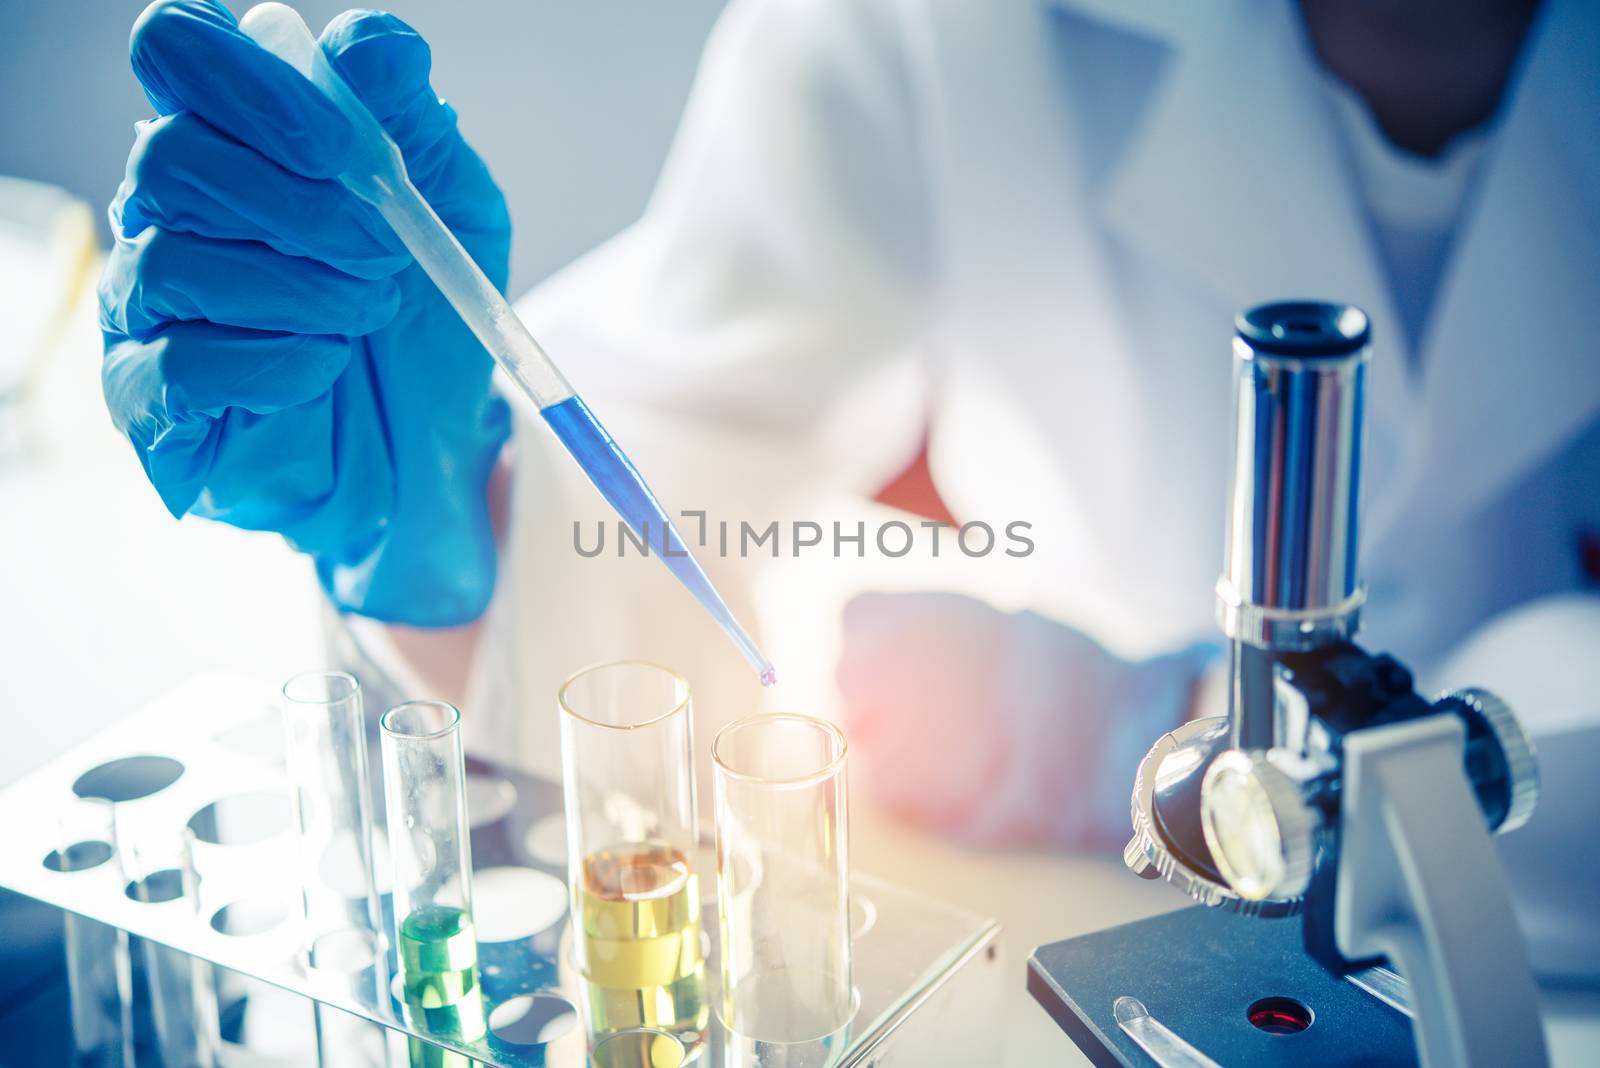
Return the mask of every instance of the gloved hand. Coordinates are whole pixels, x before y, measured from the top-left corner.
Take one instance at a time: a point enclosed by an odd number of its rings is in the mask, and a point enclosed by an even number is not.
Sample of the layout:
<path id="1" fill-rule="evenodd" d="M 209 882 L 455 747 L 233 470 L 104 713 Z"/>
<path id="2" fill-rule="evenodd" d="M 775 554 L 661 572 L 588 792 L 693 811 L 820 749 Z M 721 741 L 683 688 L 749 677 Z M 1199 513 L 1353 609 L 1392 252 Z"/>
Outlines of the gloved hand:
<path id="1" fill-rule="evenodd" d="M 896 815 L 978 845 L 1038 845 L 1062 848 L 1122 848 L 1130 834 L 1129 805 L 1136 765 L 1160 735 L 1184 723 L 1196 681 L 1221 650 L 1209 642 L 1140 662 L 1123 661 L 1077 630 L 1030 613 L 1007 615 L 967 596 L 934 594 L 863 594 L 846 605 L 843 653 L 838 672 L 851 748 L 862 758 L 863 780 L 879 802 Z"/>
<path id="2" fill-rule="evenodd" d="M 130 45 L 133 68 L 160 117 L 139 124 L 125 179 L 109 211 L 115 243 L 100 286 L 105 396 L 115 425 L 128 436 L 158 493 L 175 517 L 188 512 L 246 528 L 277 531 L 314 559 L 321 582 L 337 607 L 388 621 L 436 627 L 472 620 L 484 610 L 495 582 L 495 549 L 487 511 L 486 482 L 509 431 L 509 409 L 490 389 L 492 362 L 376 213 L 335 180 L 352 150 L 350 125 L 308 81 L 243 35 L 227 10 L 208 0 L 169 0 L 148 7 L 134 27 Z M 430 51 L 418 34 L 391 14 L 351 11 L 334 19 L 321 36 L 325 53 L 399 145 L 415 184 L 499 289 L 505 289 L 510 224 L 503 197 L 429 84 Z"/>

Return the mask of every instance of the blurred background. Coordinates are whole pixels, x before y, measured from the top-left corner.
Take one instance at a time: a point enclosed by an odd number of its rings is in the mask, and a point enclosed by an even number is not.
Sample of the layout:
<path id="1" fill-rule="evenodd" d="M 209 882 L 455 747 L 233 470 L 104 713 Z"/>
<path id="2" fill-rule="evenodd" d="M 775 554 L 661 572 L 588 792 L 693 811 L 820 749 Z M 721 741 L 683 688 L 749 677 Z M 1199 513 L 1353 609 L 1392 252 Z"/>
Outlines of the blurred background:
<path id="1" fill-rule="evenodd" d="M 466 136 L 489 164 L 509 201 L 515 228 L 510 289 L 521 292 L 639 216 L 679 118 L 704 41 L 725 0 L 673 0 L 664 4 L 631 0 L 515 0 L 394 0 L 381 6 L 411 23 L 434 48 L 434 88 L 458 108 Z M 10 0 L 0 4 L 0 98 L 14 103 L 0 148 L 0 173 L 56 184 L 93 205 L 101 243 L 108 240 L 103 214 L 122 176 L 135 122 L 153 114 L 128 66 L 128 30 L 145 5 L 144 0 L 102 0 L 70 5 Z M 315 30 L 351 4 L 339 0 L 306 0 L 295 4 Z M 237 0 L 229 5 L 237 16 L 251 5 Z"/>

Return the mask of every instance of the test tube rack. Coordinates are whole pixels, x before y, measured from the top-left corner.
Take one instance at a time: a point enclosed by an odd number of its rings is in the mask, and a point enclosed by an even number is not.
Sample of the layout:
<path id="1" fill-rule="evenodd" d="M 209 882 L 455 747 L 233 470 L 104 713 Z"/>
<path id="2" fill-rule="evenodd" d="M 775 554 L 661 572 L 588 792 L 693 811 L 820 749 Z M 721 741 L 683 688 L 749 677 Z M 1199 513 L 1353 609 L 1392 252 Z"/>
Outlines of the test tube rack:
<path id="1" fill-rule="evenodd" d="M 590 1042 L 581 1014 L 581 978 L 571 966 L 564 828 L 559 784 L 468 758 L 468 792 L 482 988 L 491 1025 L 486 1038 L 464 1044 L 409 1025 L 398 1001 L 316 983 L 303 962 L 297 926 L 299 888 L 295 864 L 263 865 L 264 850 L 294 851 L 280 717 L 273 688 L 255 681 L 215 675 L 196 678 L 138 710 L 0 791 L 0 811 L 10 832 L 0 858 L 0 886 L 129 933 L 498 1068 L 576 1068 L 588 1062 Z M 843 1044 L 830 1052 L 829 1065 L 864 1066 L 886 1063 L 914 1014 L 937 998 L 998 978 L 997 923 L 870 876 L 853 875 L 854 975 L 859 1006 Z M 203 877 L 194 894 L 159 904 L 130 898 L 115 859 L 90 870 L 60 873 L 46 863 L 58 844 L 57 817 L 89 774 L 132 784 L 117 805 L 119 836 L 176 833 L 200 810 L 227 814 L 229 799 L 254 799 L 239 808 L 241 841 L 207 843 L 206 869 L 279 870 L 281 880 L 251 879 L 247 900 L 237 897 L 240 879 Z M 714 1016 L 705 1040 L 690 1056 L 700 1065 L 744 1064 Z M 707 877 L 702 892 L 706 931 L 716 930 L 715 879 Z M 709 997 L 717 1005 L 715 940 L 707 937 Z M 708 851 L 698 862 L 708 877 L 716 870 Z M 156 788 L 139 794 L 140 778 Z"/>

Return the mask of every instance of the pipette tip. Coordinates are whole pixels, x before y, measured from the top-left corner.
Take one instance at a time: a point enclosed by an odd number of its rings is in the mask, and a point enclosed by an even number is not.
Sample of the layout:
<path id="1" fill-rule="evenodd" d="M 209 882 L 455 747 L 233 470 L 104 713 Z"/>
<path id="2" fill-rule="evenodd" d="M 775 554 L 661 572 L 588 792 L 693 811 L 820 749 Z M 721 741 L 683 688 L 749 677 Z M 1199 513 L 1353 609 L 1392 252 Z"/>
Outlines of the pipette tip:
<path id="1" fill-rule="evenodd" d="M 760 682 L 765 687 L 769 687 L 775 685 L 777 678 L 775 669 L 769 665 L 760 673 Z"/>

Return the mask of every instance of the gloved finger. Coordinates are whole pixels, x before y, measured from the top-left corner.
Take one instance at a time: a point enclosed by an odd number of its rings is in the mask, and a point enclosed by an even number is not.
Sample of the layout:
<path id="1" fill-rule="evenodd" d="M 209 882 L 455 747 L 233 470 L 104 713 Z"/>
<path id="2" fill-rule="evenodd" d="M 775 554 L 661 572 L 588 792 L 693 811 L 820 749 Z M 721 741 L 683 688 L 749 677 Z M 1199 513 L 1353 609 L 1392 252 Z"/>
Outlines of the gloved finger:
<path id="1" fill-rule="evenodd" d="M 171 323 L 142 339 L 109 335 L 101 382 L 114 424 L 140 447 L 152 447 L 177 428 L 221 415 L 229 407 L 264 415 L 310 401 L 326 392 L 350 362 L 353 342 L 344 336 L 259 331 L 205 322 Z"/>
<path id="2" fill-rule="evenodd" d="M 139 123 L 124 180 L 110 209 L 113 226 L 124 236 L 135 237 L 151 226 L 223 239 L 261 241 L 282 253 L 322 261 L 348 274 L 373 280 L 400 272 L 413 260 L 377 212 L 335 180 L 306 178 L 283 167 L 214 128 L 196 114 L 184 112 Z"/>
<path id="3" fill-rule="evenodd" d="M 402 150 L 412 181 L 453 229 L 480 232 L 503 232 L 509 224 L 503 198 L 485 166 L 460 136 L 455 110 L 438 98 L 430 83 L 431 51 L 421 35 L 399 18 L 389 13 L 355 10 L 334 17 L 320 38 L 332 63 Z"/>
<path id="4" fill-rule="evenodd" d="M 392 320 L 399 308 L 399 287 L 393 278 L 359 279 L 314 260 L 283 254 L 260 242 L 218 240 L 151 227 L 132 239 L 118 239 L 109 257 L 99 292 L 102 328 L 135 338 L 145 338 L 173 321 L 202 321 L 254 330 L 359 336 L 381 329 Z"/>
<path id="5" fill-rule="evenodd" d="M 331 178 L 344 170 L 353 147 L 352 128 L 333 103 L 292 67 L 266 51 L 239 30 L 236 19 L 224 7 L 209 0 L 156 0 L 138 17 L 130 37 L 130 56 L 134 72 L 152 104 L 162 115 L 187 110 L 196 113 L 213 126 L 295 172 L 313 178 Z"/>
<path id="6" fill-rule="evenodd" d="M 247 529 L 276 531 L 302 552 L 339 559 L 361 558 L 382 535 L 393 514 L 396 474 L 369 366 L 357 355 L 328 391 L 309 401 L 261 417 L 235 408 L 217 419 L 211 436 L 214 446 L 204 478 L 204 492 L 194 503 L 191 512 Z"/>
<path id="7" fill-rule="evenodd" d="M 882 665 L 905 663 L 907 651 L 920 650 L 924 655 L 938 653 L 958 656 L 978 650 L 985 638 L 1006 622 L 1007 616 L 987 604 L 969 596 L 945 592 L 890 593 L 870 592 L 857 595 L 846 604 L 843 614 L 844 657 L 839 668 L 840 681 L 867 675 Z"/>
<path id="8" fill-rule="evenodd" d="M 869 788 L 879 802 L 903 817 L 947 827 L 991 788 L 1003 764 L 1005 740 L 1010 734 L 1009 709 L 1002 706 L 998 676 L 1005 670 L 1004 638 L 1010 617 L 975 599 L 948 593 L 872 594 L 857 596 L 844 609 L 843 653 L 836 672 L 849 736 L 870 767 Z"/>
<path id="9" fill-rule="evenodd" d="M 845 701 L 846 722 L 852 738 L 869 748 L 897 707 L 896 693 L 905 698 L 918 682 L 914 674 L 928 651 L 921 631 L 930 613 L 939 611 L 932 599 L 956 596 L 943 594 L 905 594 L 870 592 L 854 596 L 844 607 L 842 622 L 842 652 L 834 675 Z"/>

